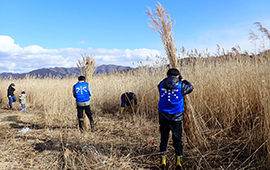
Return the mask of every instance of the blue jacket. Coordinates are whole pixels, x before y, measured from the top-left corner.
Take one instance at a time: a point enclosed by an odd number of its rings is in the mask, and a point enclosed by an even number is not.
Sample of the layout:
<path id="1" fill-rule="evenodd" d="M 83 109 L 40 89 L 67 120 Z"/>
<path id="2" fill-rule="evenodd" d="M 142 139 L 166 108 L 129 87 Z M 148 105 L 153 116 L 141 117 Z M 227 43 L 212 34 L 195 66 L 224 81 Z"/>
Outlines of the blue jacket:
<path id="1" fill-rule="evenodd" d="M 77 106 L 89 106 L 90 104 L 90 97 L 92 94 L 92 90 L 88 83 L 83 81 L 80 81 L 74 85 L 73 88 L 73 95 L 76 99 L 76 102 Z"/>
<path id="2" fill-rule="evenodd" d="M 193 90 L 193 86 L 186 80 L 185 80 L 181 82 L 179 80 L 176 76 L 170 76 L 161 81 L 159 85 L 158 86 L 159 94 L 160 98 L 158 108 L 160 113 L 158 114 L 163 114 L 164 117 L 169 120 L 175 121 L 179 121 L 183 120 L 184 106 L 184 100 L 183 96 L 192 92 Z"/>

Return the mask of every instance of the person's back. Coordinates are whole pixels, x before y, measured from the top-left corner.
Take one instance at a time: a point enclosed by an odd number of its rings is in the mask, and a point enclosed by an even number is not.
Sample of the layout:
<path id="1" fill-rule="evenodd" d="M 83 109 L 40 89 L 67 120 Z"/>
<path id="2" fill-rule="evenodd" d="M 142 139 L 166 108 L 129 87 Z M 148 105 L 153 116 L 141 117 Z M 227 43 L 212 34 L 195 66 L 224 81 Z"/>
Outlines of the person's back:
<path id="1" fill-rule="evenodd" d="M 173 145 L 175 149 L 176 163 L 176 168 L 182 169 L 183 163 L 183 157 L 182 134 L 182 121 L 184 117 L 184 100 L 183 96 L 192 92 L 193 91 L 193 87 L 187 80 L 183 80 L 179 71 L 179 70 L 173 68 L 168 70 L 167 74 L 167 78 L 163 79 L 158 85 L 159 95 L 159 105 L 158 103 L 159 117 L 160 131 L 161 135 L 160 146 L 161 157 L 160 164 L 161 168 L 165 168 L 167 165 L 167 159 L 166 155 L 167 147 L 169 136 L 169 132 L 172 131 Z"/>
<path id="2" fill-rule="evenodd" d="M 88 83 L 86 82 L 79 81 L 79 82 L 75 84 L 73 88 L 74 88 L 74 89 L 73 93 L 75 98 L 76 98 L 76 101 L 77 105 L 81 106 L 85 106 L 90 105 L 90 96 L 91 96 Z"/>
<path id="3" fill-rule="evenodd" d="M 174 115 L 174 114 L 178 114 L 183 112 L 184 108 L 183 96 L 181 92 L 182 84 L 176 76 L 170 76 L 162 81 L 159 86 L 160 98 L 158 108 L 161 111 L 167 114 Z"/>
<path id="4" fill-rule="evenodd" d="M 82 133 L 83 131 L 83 110 L 85 110 L 85 113 L 89 119 L 91 127 L 92 132 L 94 132 L 94 120 L 93 120 L 90 106 L 91 102 L 90 100 L 90 96 L 93 94 L 91 86 L 86 82 L 85 81 L 85 77 L 83 76 L 79 76 L 78 79 L 79 80 L 73 87 L 73 95 L 76 99 L 77 112 L 77 116 L 79 121 L 79 127 Z"/>

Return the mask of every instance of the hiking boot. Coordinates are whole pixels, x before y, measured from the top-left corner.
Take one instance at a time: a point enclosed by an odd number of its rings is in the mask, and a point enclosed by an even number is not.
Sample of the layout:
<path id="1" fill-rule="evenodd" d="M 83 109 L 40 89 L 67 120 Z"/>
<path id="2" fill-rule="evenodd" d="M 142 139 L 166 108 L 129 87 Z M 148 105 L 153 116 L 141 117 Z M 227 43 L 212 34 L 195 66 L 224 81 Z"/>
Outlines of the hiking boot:
<path id="1" fill-rule="evenodd" d="M 176 169 L 179 170 L 183 170 L 183 156 L 176 156 Z"/>
<path id="2" fill-rule="evenodd" d="M 121 107 L 120 109 L 120 113 L 123 114 L 124 110 L 124 107 Z"/>
<path id="3" fill-rule="evenodd" d="M 162 155 L 160 161 L 160 167 L 162 170 L 166 170 L 167 166 L 167 160 L 166 155 Z"/>

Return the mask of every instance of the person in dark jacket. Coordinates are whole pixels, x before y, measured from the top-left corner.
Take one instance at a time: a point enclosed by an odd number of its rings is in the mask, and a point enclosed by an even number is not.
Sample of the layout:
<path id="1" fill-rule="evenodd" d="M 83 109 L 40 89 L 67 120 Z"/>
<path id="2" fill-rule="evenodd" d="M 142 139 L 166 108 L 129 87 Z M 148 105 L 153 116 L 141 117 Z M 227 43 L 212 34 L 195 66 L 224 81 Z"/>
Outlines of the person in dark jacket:
<path id="1" fill-rule="evenodd" d="M 90 121 L 91 127 L 91 131 L 94 132 L 94 119 L 93 121 L 90 105 L 90 96 L 93 94 L 91 86 L 86 82 L 85 81 L 85 77 L 83 76 L 79 76 L 78 79 L 79 81 L 73 87 L 73 95 L 76 99 L 77 112 L 77 116 L 79 121 L 79 127 L 82 133 L 83 129 L 83 110 L 85 110 L 85 112 Z"/>
<path id="2" fill-rule="evenodd" d="M 14 97 L 15 85 L 14 83 L 11 83 L 8 88 L 7 91 L 7 96 L 9 100 L 9 105 L 11 110 L 12 106 L 12 103 L 16 101 L 17 100 L 15 96 Z"/>
<path id="3" fill-rule="evenodd" d="M 167 78 L 163 79 L 158 85 L 159 95 L 159 102 L 158 106 L 159 114 L 159 120 L 161 137 L 160 146 L 161 158 L 160 165 L 162 169 L 166 168 L 167 164 L 167 159 L 166 155 L 167 147 L 169 136 L 169 132 L 172 131 L 173 145 L 175 149 L 176 159 L 176 165 L 177 169 L 182 169 L 183 163 L 183 156 L 182 133 L 182 121 L 184 117 L 184 100 L 183 96 L 188 94 L 193 91 L 193 86 L 187 80 L 183 80 L 180 73 L 178 69 L 171 68 L 167 72 Z"/>
<path id="4" fill-rule="evenodd" d="M 134 101 L 134 106 L 137 106 L 137 96 L 132 92 L 126 92 L 122 94 L 121 97 L 121 106 L 120 113 L 123 114 L 125 107 L 126 106 L 128 106 L 130 111 L 132 111 L 132 106 Z"/>

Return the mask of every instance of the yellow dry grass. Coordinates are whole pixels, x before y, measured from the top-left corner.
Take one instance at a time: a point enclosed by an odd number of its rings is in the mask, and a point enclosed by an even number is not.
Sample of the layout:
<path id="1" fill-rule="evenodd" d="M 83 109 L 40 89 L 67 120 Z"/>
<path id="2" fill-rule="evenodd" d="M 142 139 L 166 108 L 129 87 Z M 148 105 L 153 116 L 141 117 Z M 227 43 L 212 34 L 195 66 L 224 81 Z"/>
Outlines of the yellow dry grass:
<path id="1" fill-rule="evenodd" d="M 158 101 L 157 85 L 165 76 L 167 69 L 162 63 L 156 67 L 145 66 L 134 72 L 106 74 L 95 75 L 89 82 L 94 92 L 91 105 L 96 129 L 95 134 L 88 131 L 81 134 L 77 127 L 75 101 L 72 95 L 72 87 L 77 81 L 77 77 L 67 77 L 62 79 L 55 77 L 49 77 L 42 79 L 34 77 L 27 77 L 23 79 L 16 79 L 8 78 L 0 80 L 0 98 L 1 102 L 0 117 L 0 169 L 124 169 L 158 169 L 159 161 L 159 133 L 157 107 Z M 171 62 L 169 57 L 170 62 L 179 64 L 172 67 L 179 68 L 183 74 L 183 78 L 189 80 L 195 87 L 194 92 L 189 95 L 189 103 L 185 112 L 183 137 L 184 151 L 184 168 L 189 169 L 270 169 L 270 145 L 269 141 L 270 133 L 270 55 L 269 51 L 263 51 L 260 56 L 253 56 L 243 55 L 235 48 L 230 52 L 220 54 L 218 48 L 218 56 L 210 57 L 209 53 L 198 54 L 197 50 L 188 52 L 182 47 L 181 53 L 189 58 Z M 8 110 L 8 101 L 6 95 L 6 89 L 11 82 L 16 84 L 16 98 L 23 89 L 28 96 L 27 101 L 27 110 L 21 113 L 19 104 L 15 102 L 13 110 Z M 139 102 L 137 108 L 131 113 L 119 114 L 120 102 L 120 95 L 128 90 L 137 94 Z M 170 169 L 174 169 L 174 150 L 170 139 L 168 149 L 168 160 L 170 164 Z M 25 126 L 33 130 L 26 133 L 17 133 Z M 168 46 L 174 39 L 163 40 Z M 168 57 L 176 52 L 167 51 Z M 162 13 L 163 9 L 159 3 L 158 8 Z M 172 43 L 168 48 L 175 49 Z M 166 61 L 166 59 L 159 58 L 159 60 Z M 150 145 L 149 141 L 154 141 Z"/>
<path id="2" fill-rule="evenodd" d="M 89 83 L 93 87 L 92 105 L 93 117 L 96 123 L 96 133 L 86 132 L 81 134 L 77 127 L 77 123 L 75 101 L 72 95 L 72 87 L 77 81 L 77 77 L 68 77 L 63 79 L 50 77 L 43 79 L 28 76 L 24 79 L 2 79 L 0 83 L 1 114 L 1 148 L 0 169 L 146 169 L 156 169 L 159 163 L 159 133 L 157 109 L 158 97 L 157 85 L 165 76 L 167 68 L 151 68 L 156 70 L 148 72 L 150 67 L 138 70 L 135 75 L 133 72 L 96 75 Z M 186 72 L 184 77 L 194 84 L 195 89 L 193 93 L 189 95 L 191 108 L 187 107 L 184 122 L 184 166 L 193 169 L 241 169 L 259 167 L 263 169 L 269 167 L 269 117 L 270 85 L 269 55 L 265 58 L 239 61 L 232 59 L 225 61 L 201 59 L 197 59 L 180 68 Z M 7 86 L 13 82 L 16 86 L 16 98 L 23 89 L 28 96 L 26 112 L 19 112 L 21 106 L 14 102 L 14 110 L 7 110 L 8 102 L 6 95 Z M 126 91 L 132 91 L 137 94 L 139 99 L 138 108 L 132 113 L 119 114 L 120 102 L 120 95 Z M 169 160 L 173 169 L 174 153 L 171 141 L 169 141 Z M 22 134 L 13 134 L 25 126 L 30 127 L 33 131 Z M 154 142 L 139 150 L 137 149 L 150 141 Z M 84 145 L 93 149 L 83 152 Z M 200 131 L 203 137 L 196 135 L 195 131 Z"/>

